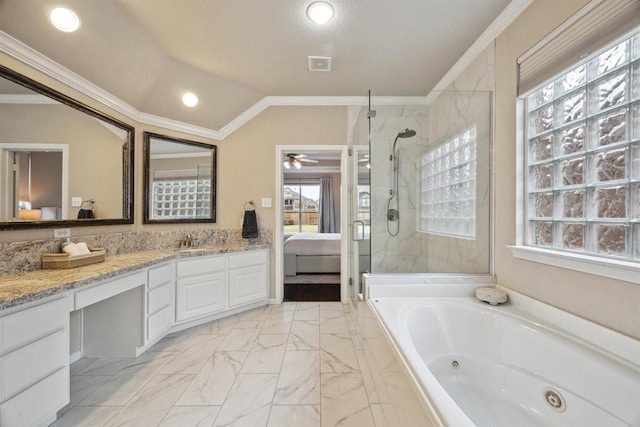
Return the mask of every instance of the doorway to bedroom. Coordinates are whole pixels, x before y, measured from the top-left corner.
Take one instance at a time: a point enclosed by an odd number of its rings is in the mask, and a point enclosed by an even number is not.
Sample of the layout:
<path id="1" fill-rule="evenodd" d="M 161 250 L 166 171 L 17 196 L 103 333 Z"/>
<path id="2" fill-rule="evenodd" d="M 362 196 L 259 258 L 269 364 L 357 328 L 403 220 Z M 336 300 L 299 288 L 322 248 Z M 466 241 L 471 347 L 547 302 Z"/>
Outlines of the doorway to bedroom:
<path id="1" fill-rule="evenodd" d="M 283 146 L 278 149 L 282 172 L 280 186 L 281 238 L 276 239 L 281 244 L 281 273 L 276 272 L 282 282 L 281 293 L 283 301 L 341 301 L 341 293 L 343 273 L 342 251 L 342 217 L 343 213 L 342 198 L 343 182 L 342 165 L 343 147 L 338 148 L 311 146 L 301 147 Z"/>

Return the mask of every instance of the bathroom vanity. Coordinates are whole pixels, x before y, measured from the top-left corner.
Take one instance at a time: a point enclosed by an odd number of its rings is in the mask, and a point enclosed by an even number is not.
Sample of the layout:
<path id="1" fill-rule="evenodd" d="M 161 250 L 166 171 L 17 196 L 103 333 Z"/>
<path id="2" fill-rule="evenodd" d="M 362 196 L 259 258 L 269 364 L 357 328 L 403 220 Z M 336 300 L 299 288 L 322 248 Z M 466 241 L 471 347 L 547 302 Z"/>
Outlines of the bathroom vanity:
<path id="1" fill-rule="evenodd" d="M 55 420 L 57 411 L 69 403 L 69 365 L 81 357 L 137 357 L 168 333 L 267 304 L 269 283 L 268 246 L 239 247 L 213 247 L 191 252 L 166 251 L 148 251 L 107 257 L 104 263 L 67 270 L 43 270 L 1 277 L 0 282 L 0 425 L 47 425 Z"/>

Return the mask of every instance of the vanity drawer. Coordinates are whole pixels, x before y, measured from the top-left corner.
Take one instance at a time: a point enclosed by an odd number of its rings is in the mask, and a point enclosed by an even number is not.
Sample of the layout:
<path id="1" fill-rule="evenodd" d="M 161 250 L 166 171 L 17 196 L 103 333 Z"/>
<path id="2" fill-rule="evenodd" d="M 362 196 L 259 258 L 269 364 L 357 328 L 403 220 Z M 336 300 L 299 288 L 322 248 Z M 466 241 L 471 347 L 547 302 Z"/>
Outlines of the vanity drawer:
<path id="1" fill-rule="evenodd" d="M 39 338 L 68 327 L 71 303 L 69 298 L 63 298 L 54 301 L 20 311 L 0 318 L 0 353 L 22 346 Z"/>
<path id="2" fill-rule="evenodd" d="M 63 329 L 26 346 L 12 352 L 0 358 L 1 374 L 1 392 L 2 400 L 45 378 L 54 372 L 64 367 L 68 363 L 69 351 L 68 329 Z"/>
<path id="3" fill-rule="evenodd" d="M 147 313 L 152 314 L 164 307 L 171 304 L 173 297 L 173 287 L 168 283 L 158 287 L 157 287 L 148 291 L 148 304 Z"/>
<path id="4" fill-rule="evenodd" d="M 149 316 L 147 320 L 147 338 L 149 342 L 159 336 L 166 331 L 173 325 L 174 321 L 174 314 L 173 310 L 171 306 L 167 306 L 159 311 Z"/>
<path id="5" fill-rule="evenodd" d="M 226 270 L 226 258 L 223 254 L 219 256 L 207 257 L 198 257 L 198 259 L 188 260 L 179 260 L 176 265 L 177 271 L 177 277 L 183 277 L 197 275 L 201 275 Z"/>
<path id="6" fill-rule="evenodd" d="M 80 309 L 122 293 L 138 286 L 145 285 L 146 283 L 146 276 L 145 272 L 140 272 L 135 274 L 117 279 L 102 282 L 94 287 L 76 292 L 75 297 L 75 309 Z"/>
<path id="7" fill-rule="evenodd" d="M 63 407 L 69 402 L 70 392 L 70 380 L 69 367 L 68 366 L 59 370 L 0 406 L 0 426 L 29 426 L 46 425 L 54 420 L 47 419 Z"/>
<path id="8" fill-rule="evenodd" d="M 229 269 L 243 268 L 249 266 L 265 264 L 266 266 L 268 254 L 266 250 L 260 250 L 258 251 L 249 251 L 249 252 L 233 254 L 229 255 Z"/>
<path id="9" fill-rule="evenodd" d="M 153 289 L 164 284 L 169 283 L 173 280 L 173 266 L 170 264 L 169 264 L 149 269 L 148 274 L 148 289 Z"/>

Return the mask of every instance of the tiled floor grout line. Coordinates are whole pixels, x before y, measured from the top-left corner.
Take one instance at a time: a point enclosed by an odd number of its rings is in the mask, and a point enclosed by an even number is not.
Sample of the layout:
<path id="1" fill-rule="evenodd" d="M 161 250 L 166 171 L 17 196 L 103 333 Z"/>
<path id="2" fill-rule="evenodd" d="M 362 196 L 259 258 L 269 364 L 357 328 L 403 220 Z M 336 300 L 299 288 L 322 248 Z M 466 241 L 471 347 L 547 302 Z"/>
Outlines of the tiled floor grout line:
<path id="1" fill-rule="evenodd" d="M 228 405 L 237 404 L 238 387 L 246 386 L 246 382 L 239 382 L 240 379 L 250 380 L 251 376 L 261 377 L 261 367 L 266 367 L 264 375 L 265 380 L 275 382 L 269 396 L 263 394 L 263 398 L 270 398 L 268 409 L 263 406 L 266 417 L 263 421 L 264 425 L 277 419 L 282 420 L 284 410 L 288 414 L 292 408 L 300 408 L 295 410 L 296 414 L 314 413 L 319 426 L 328 427 L 336 415 L 326 412 L 336 410 L 335 405 L 345 398 L 343 389 L 336 390 L 335 381 L 356 382 L 358 399 L 364 398 L 359 405 L 367 405 L 347 409 L 359 411 L 347 416 L 364 416 L 367 422 L 358 426 L 375 425 L 379 422 L 386 426 L 391 419 L 398 418 L 387 411 L 396 411 L 391 402 L 387 403 L 380 400 L 378 387 L 385 386 L 375 382 L 383 379 L 379 366 L 369 366 L 368 356 L 373 363 L 376 357 L 367 353 L 373 351 L 368 341 L 361 339 L 365 334 L 359 323 L 359 314 L 349 306 L 339 306 L 316 304 L 298 304 L 290 310 L 280 306 L 272 306 L 238 314 L 232 326 L 220 323 L 226 319 L 221 319 L 196 327 L 174 333 L 162 340 L 150 349 L 148 353 L 171 353 L 157 366 L 152 366 L 153 374 L 136 386 L 123 404 L 117 406 L 117 410 L 103 421 L 105 425 L 130 415 L 132 405 L 150 393 L 155 393 L 153 379 L 158 379 L 160 375 L 167 376 L 176 375 L 175 382 L 186 375 L 184 389 L 173 397 L 170 405 L 159 409 L 162 414 L 157 424 L 175 422 L 175 414 L 179 415 L 195 413 L 199 410 L 212 416 L 211 423 L 222 422 L 220 418 L 224 408 L 226 419 L 235 409 Z M 318 403 L 306 403 L 297 397 L 285 394 L 285 399 L 276 404 L 279 387 L 289 387 L 286 381 L 281 385 L 282 376 L 287 354 L 301 352 L 310 352 L 300 345 L 289 346 L 290 342 L 309 337 L 294 334 L 294 324 L 298 310 L 302 312 L 299 318 L 316 320 L 298 320 L 315 326 L 313 335 L 317 334 L 317 347 L 312 351 L 317 357 L 318 368 L 313 381 L 317 381 Z M 203 381 L 207 381 L 205 368 L 214 369 L 214 354 L 227 352 L 245 352 L 242 362 L 237 368 L 233 368 L 235 377 L 231 377 L 221 404 L 177 404 L 181 400 L 200 375 L 204 375 Z M 194 346 L 194 341 L 200 335 L 214 335 L 219 336 L 218 344 L 208 353 L 200 354 L 206 361 L 193 373 L 185 374 L 180 372 L 179 361 L 173 360 Z M 259 326 L 259 330 L 243 343 L 246 350 L 218 350 L 226 338 L 238 327 L 240 322 L 256 322 Z M 135 358 L 128 364 L 110 375 L 108 379 L 92 389 L 87 395 L 75 402 L 73 407 L 66 408 L 65 415 L 73 411 L 92 393 L 105 384 L 113 381 L 119 373 L 136 362 Z M 267 358 L 272 354 L 279 354 L 278 370 L 261 358 Z M 81 377 L 80 372 L 92 372 L 89 368 L 92 364 L 99 368 L 100 358 L 96 360 L 76 372 L 74 377 Z M 273 335 L 284 335 L 285 327 L 287 331 L 285 341 L 280 345 L 277 338 L 264 338 Z M 282 353 L 275 351 L 270 353 L 271 344 L 283 347 Z M 243 372 L 254 350 L 255 354 L 251 367 L 247 368 L 248 372 Z M 174 363 L 169 371 L 176 370 L 172 373 L 161 373 L 172 362 Z M 372 376 L 371 369 L 376 369 L 377 381 Z M 156 359 L 150 357 L 144 364 L 151 364 Z M 297 361 L 288 368 L 295 372 Z M 180 340 L 181 334 L 190 334 L 184 340 Z M 198 354 L 193 354 L 193 360 L 198 363 Z M 92 408 L 106 408 L 101 405 L 97 405 Z M 225 334 L 209 334 L 217 331 Z M 323 365 L 323 356 L 326 350 L 325 361 Z M 236 393 L 232 402 L 232 392 Z M 216 369 L 224 368 L 216 365 Z M 144 370 L 146 366 L 142 366 L 140 370 Z M 334 388 L 325 389 L 329 385 Z M 205 342 L 212 342 L 201 338 Z M 280 406 L 291 407 L 286 409 Z M 266 328 L 273 327 L 271 331 Z M 327 369 L 324 373 L 323 366 Z"/>

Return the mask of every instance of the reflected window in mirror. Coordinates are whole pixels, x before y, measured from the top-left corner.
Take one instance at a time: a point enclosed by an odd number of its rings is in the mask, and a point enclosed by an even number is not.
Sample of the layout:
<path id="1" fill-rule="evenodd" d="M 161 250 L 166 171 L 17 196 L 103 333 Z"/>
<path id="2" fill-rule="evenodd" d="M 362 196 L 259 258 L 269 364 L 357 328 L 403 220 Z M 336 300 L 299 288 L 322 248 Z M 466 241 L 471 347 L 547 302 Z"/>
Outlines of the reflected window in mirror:
<path id="1" fill-rule="evenodd" d="M 217 146 L 145 132 L 144 137 L 145 182 L 144 211 L 144 223 L 209 222 L 215 222 L 216 170 Z"/>
<path id="2" fill-rule="evenodd" d="M 87 225 L 131 224 L 133 220 L 133 128 L 67 96 L 0 65 L 0 183 L 0 230 Z M 94 219 L 78 219 L 82 201 L 94 199 Z"/>

